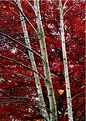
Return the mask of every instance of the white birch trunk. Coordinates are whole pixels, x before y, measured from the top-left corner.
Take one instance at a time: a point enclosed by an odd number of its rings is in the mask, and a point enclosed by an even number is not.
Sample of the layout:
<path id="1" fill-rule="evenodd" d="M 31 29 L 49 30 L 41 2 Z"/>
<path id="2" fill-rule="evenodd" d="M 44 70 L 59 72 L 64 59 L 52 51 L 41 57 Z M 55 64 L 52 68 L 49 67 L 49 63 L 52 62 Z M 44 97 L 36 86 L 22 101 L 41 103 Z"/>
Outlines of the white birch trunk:
<path id="1" fill-rule="evenodd" d="M 47 112 L 44 100 L 41 87 L 39 76 L 37 73 L 34 73 L 35 81 L 38 95 L 40 104 L 40 112 L 43 117 L 45 117 L 46 120 L 49 121 L 49 117 Z M 24 35 L 25 42 L 28 46 L 31 50 L 31 46 L 28 34 L 28 32 L 24 18 L 20 12 L 20 18 L 23 31 Z M 31 62 L 33 70 L 37 72 L 37 69 L 34 57 L 33 52 L 32 52 L 28 50 L 28 52 Z M 17 0 L 17 4 L 19 8 L 21 11 L 22 12 L 23 12 L 20 0 Z"/>
<path id="2" fill-rule="evenodd" d="M 64 26 L 63 13 L 62 0 L 59 0 L 59 4 L 60 14 L 60 30 L 61 34 L 62 48 L 63 59 L 64 69 L 65 79 L 66 89 L 67 101 L 67 105 L 68 115 L 68 119 L 69 121 L 73 121 L 73 117 L 72 106 L 71 93 L 70 87 L 70 83 L 68 69 L 67 56 L 65 40 L 65 36 L 64 33 L 65 35 L 64 30 Z"/>
<path id="3" fill-rule="evenodd" d="M 44 66 L 44 72 L 46 80 L 47 87 L 48 93 L 49 102 L 51 114 L 50 112 L 50 120 L 48 121 L 57 121 L 57 111 L 55 98 L 53 86 L 50 72 L 49 64 L 48 60 L 48 56 L 46 46 L 45 38 L 43 26 L 42 21 L 40 10 L 39 1 L 41 0 L 34 0 L 34 6 L 36 17 L 36 21 L 38 28 L 38 32 L 39 42 L 40 44 L 42 57 L 44 61 L 45 62 L 43 66 Z"/>

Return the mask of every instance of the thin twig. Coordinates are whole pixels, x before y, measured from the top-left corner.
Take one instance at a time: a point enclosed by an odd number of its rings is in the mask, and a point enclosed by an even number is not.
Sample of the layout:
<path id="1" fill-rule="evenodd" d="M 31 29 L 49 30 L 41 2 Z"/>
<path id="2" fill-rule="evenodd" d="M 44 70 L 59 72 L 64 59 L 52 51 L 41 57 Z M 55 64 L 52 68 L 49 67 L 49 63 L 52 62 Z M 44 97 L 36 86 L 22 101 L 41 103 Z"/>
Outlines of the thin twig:
<path id="1" fill-rule="evenodd" d="M 27 49 L 35 54 L 41 58 L 43 62 L 44 62 L 44 61 L 41 56 L 40 54 L 39 54 L 35 51 L 29 48 L 28 45 L 24 44 L 25 43 L 20 42 L 8 35 L 4 33 L 0 32 L 0 35 L 4 36 L 8 38 L 12 41 L 13 41 L 21 45 Z"/>
<path id="2" fill-rule="evenodd" d="M 63 10 L 64 9 L 68 1 L 69 0 L 66 0 L 63 6 Z"/>
<path id="3" fill-rule="evenodd" d="M 38 36 L 38 32 L 31 23 L 25 15 L 20 9 L 15 1 L 13 0 L 13 2 L 16 6 L 26 21 L 35 32 Z"/>
<path id="4" fill-rule="evenodd" d="M 28 4 L 33 10 L 34 12 L 35 10 L 35 9 L 28 0 L 26 0 Z"/>
<path id="5" fill-rule="evenodd" d="M 5 56 L 2 56 L 0 53 L 0 57 L 11 61 L 16 63 L 22 66 L 23 67 L 28 69 L 38 74 L 41 78 L 45 80 L 45 78 L 39 73 L 35 71 L 31 68 L 23 64 L 18 61 L 15 60 Z"/>
<path id="6" fill-rule="evenodd" d="M 32 105 L 27 104 L 26 100 L 22 100 L 22 97 L 16 97 L 10 96 L 8 93 L 4 92 L 1 88 L 0 91 L 1 92 L 8 96 L 9 98 L 16 99 L 19 101 L 22 102 L 27 106 L 34 111 L 35 111 L 44 119 L 46 120 L 44 121 L 49 121 L 43 116 L 42 115 L 40 112 L 36 111 L 36 109 L 40 110 L 39 109 L 38 107 L 40 106 L 35 106 L 34 104 Z M 27 98 L 30 100 L 31 100 L 31 98 Z M 23 99 L 25 99 L 24 97 Z M 19 100 L 19 99 L 20 99 L 21 100 Z M 34 108 L 35 108 L 35 109 L 34 110 Z"/>
<path id="7" fill-rule="evenodd" d="M 72 99 L 72 100 L 78 96 L 86 92 L 86 91 L 82 91 L 84 92 L 81 92 L 75 95 Z"/>
<path id="8" fill-rule="evenodd" d="M 66 11 L 63 15 L 64 17 L 66 13 L 78 4 L 79 1 L 77 0 L 76 3 L 77 4 L 75 4 L 68 9 Z"/>

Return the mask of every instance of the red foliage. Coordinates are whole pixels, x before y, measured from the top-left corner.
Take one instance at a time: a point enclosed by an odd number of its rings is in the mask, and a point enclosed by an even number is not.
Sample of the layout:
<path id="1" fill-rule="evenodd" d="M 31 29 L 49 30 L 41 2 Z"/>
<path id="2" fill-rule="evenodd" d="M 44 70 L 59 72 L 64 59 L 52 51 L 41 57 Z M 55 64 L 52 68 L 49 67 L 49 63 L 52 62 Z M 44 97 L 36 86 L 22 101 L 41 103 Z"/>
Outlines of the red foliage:
<path id="1" fill-rule="evenodd" d="M 10 36 L 18 41 L 17 43 L 13 41 L 7 37 L 0 34 L 0 55 L 5 56 L 14 60 L 20 63 L 18 63 L 2 58 L 0 58 L 0 120 L 7 121 L 11 121 L 12 118 L 24 121 L 28 120 L 33 121 L 34 119 L 43 118 L 38 114 L 39 110 L 37 106 L 35 105 L 39 106 L 39 102 L 37 99 L 37 93 L 32 71 L 27 68 L 25 68 L 21 65 L 23 64 L 29 67 L 31 67 L 31 63 L 29 58 L 27 54 L 27 50 L 25 47 L 18 43 L 19 42 L 25 44 L 23 34 L 21 23 L 17 14 L 19 14 L 19 10 L 18 9 L 13 3 L 9 1 L 5 1 L 1 0 L 0 3 L 0 32 L 2 32 L 5 34 Z M 84 54 L 85 56 L 85 45 L 84 38 L 85 40 L 84 31 L 84 25 L 85 21 L 84 14 L 84 6 L 85 8 L 84 2 L 79 0 L 78 4 L 76 4 L 76 1 L 68 1 L 65 9 L 64 10 L 65 31 L 66 43 L 67 52 L 69 69 L 70 80 L 72 97 L 73 99 L 74 117 L 74 121 L 84 121 L 84 95 L 85 76 L 84 72 L 85 72 L 84 66 L 85 60 Z M 60 35 L 59 19 L 59 15 L 58 2 L 55 1 L 57 0 L 53 0 L 53 2 L 43 0 L 43 1 L 40 6 L 41 6 L 41 11 L 43 24 L 45 32 L 47 49 L 49 60 L 50 67 L 53 83 L 55 93 L 57 102 L 57 107 L 59 104 L 60 99 L 61 99 L 63 103 L 62 107 L 64 111 L 59 115 L 58 113 L 58 119 L 61 121 L 67 121 L 66 106 L 66 99 L 65 88 L 64 73 L 62 55 L 62 51 Z M 33 50 L 40 54 L 40 51 L 39 42 L 36 34 L 27 22 L 26 22 L 31 43 L 32 47 Z M 35 14 L 32 9 L 27 2 L 23 1 L 22 0 L 22 5 L 24 12 L 24 13 L 29 20 L 37 30 L 37 26 L 35 20 Z M 44 75 L 42 62 L 41 58 L 34 54 L 38 70 L 40 74 Z M 41 78 L 41 83 L 44 88 L 45 85 L 43 78 L 42 80 Z M 75 6 L 74 7 L 70 9 L 67 13 L 65 13 L 71 6 Z M 30 1 L 32 5 L 33 5 L 33 1 Z"/>

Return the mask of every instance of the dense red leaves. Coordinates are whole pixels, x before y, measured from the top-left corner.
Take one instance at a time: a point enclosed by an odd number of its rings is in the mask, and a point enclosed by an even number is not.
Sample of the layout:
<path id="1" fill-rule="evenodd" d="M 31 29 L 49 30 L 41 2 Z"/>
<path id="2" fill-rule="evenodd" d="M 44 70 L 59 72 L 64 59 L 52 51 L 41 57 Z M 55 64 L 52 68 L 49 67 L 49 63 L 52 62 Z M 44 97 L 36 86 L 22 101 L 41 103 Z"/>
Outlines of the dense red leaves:
<path id="1" fill-rule="evenodd" d="M 0 88 L 3 90 L 0 90 L 0 120 L 7 121 L 11 121 L 11 119 L 16 119 L 24 121 L 30 120 L 31 121 L 35 120 L 42 117 L 37 113 L 39 112 L 38 107 L 34 107 L 39 105 L 39 101 L 37 97 L 37 93 L 32 71 L 28 69 L 23 67 L 22 64 L 27 65 L 25 66 L 31 67 L 31 63 L 29 58 L 27 54 L 27 50 L 25 47 L 18 43 L 19 42 L 25 44 L 24 39 L 21 23 L 19 17 L 19 11 L 17 7 L 12 2 L 8 1 L 0 1 L 0 32 L 2 32 L 16 39 L 18 42 L 13 41 L 7 37 L 0 34 L 0 55 L 5 56 L 14 60 L 18 62 L 12 62 L 12 60 L 8 60 L 3 58 L 0 58 Z M 74 121 L 84 121 L 84 98 L 85 73 L 84 75 L 85 70 L 84 67 L 85 59 L 84 54 L 85 56 L 85 45 L 84 38 L 85 40 L 84 31 L 84 25 L 85 21 L 84 14 L 84 2 L 79 0 L 77 5 L 75 1 L 71 1 L 69 0 L 64 10 L 65 31 L 66 43 L 68 61 L 70 80 L 72 97 L 73 99 L 73 105 Z M 43 0 L 43 1 L 40 5 L 42 17 L 43 25 L 44 29 L 48 55 L 50 67 L 53 83 L 55 93 L 57 102 L 57 106 L 62 105 L 58 109 L 58 111 L 61 111 L 61 114 L 58 114 L 58 119 L 61 121 L 67 121 L 66 106 L 66 98 L 65 87 L 64 72 L 62 55 L 62 51 L 60 35 L 59 19 L 59 15 L 58 2 L 55 0 L 53 0 L 53 2 Z M 36 34 L 27 22 L 26 22 L 28 30 L 29 37 L 31 42 L 32 49 L 38 53 L 41 54 L 38 38 Z M 22 8 L 23 6 L 24 13 L 34 27 L 37 29 L 37 25 L 35 21 L 35 14 L 32 9 L 27 2 L 23 1 L 22 2 Z M 44 76 L 43 66 L 41 58 L 34 54 L 38 70 L 38 72 Z M 44 80 L 40 78 L 42 87 L 46 86 Z M 67 13 L 65 12 L 72 6 L 73 6 Z M 33 5 L 33 1 L 29 2 Z M 61 108 L 63 108 L 63 112 L 62 113 Z M 16 63 L 19 62 L 20 64 Z"/>

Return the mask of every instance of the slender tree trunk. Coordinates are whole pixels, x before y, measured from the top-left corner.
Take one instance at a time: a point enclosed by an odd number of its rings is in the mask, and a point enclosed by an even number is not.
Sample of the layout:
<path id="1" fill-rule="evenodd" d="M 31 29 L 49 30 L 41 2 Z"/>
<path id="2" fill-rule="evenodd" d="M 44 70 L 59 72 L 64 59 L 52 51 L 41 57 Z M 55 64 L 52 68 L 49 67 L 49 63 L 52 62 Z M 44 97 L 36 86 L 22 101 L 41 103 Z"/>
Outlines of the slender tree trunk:
<path id="1" fill-rule="evenodd" d="M 67 59 L 66 48 L 65 39 L 64 26 L 63 13 L 62 0 L 59 0 L 59 4 L 60 14 L 60 28 L 61 34 L 62 48 L 63 59 L 64 69 L 65 78 L 66 90 L 67 99 L 67 103 L 68 117 L 69 121 L 73 121 L 73 117 L 72 108 L 72 103 L 71 96 L 70 83 L 69 79 L 68 66 Z"/>
<path id="2" fill-rule="evenodd" d="M 40 44 L 42 57 L 45 63 L 44 64 L 44 72 L 46 80 L 47 87 L 48 93 L 49 102 L 51 114 L 50 112 L 50 120 L 48 121 L 57 121 L 57 111 L 55 98 L 53 86 L 50 72 L 49 64 L 48 60 L 48 56 L 46 46 L 45 38 L 43 26 L 42 21 L 40 10 L 39 1 L 41 0 L 34 0 L 34 6 L 36 17 L 36 21 L 38 28 L 38 32 L 39 42 Z"/>
<path id="3" fill-rule="evenodd" d="M 46 120 L 49 121 L 49 117 L 47 112 L 44 100 L 41 87 L 39 76 L 37 73 L 34 73 L 35 81 L 38 95 L 39 99 L 40 106 L 40 110 L 41 116 L 42 114 L 44 118 L 45 117 Z M 23 31 L 24 35 L 25 43 L 27 44 L 30 49 L 31 49 L 31 46 L 28 34 L 28 32 L 24 18 L 22 14 L 20 12 L 20 18 Z M 32 52 L 28 50 L 28 54 L 29 54 L 32 66 L 33 70 L 37 72 L 37 69 L 34 57 L 33 52 Z M 17 4 L 20 10 L 23 12 L 20 0 L 17 0 Z"/>

